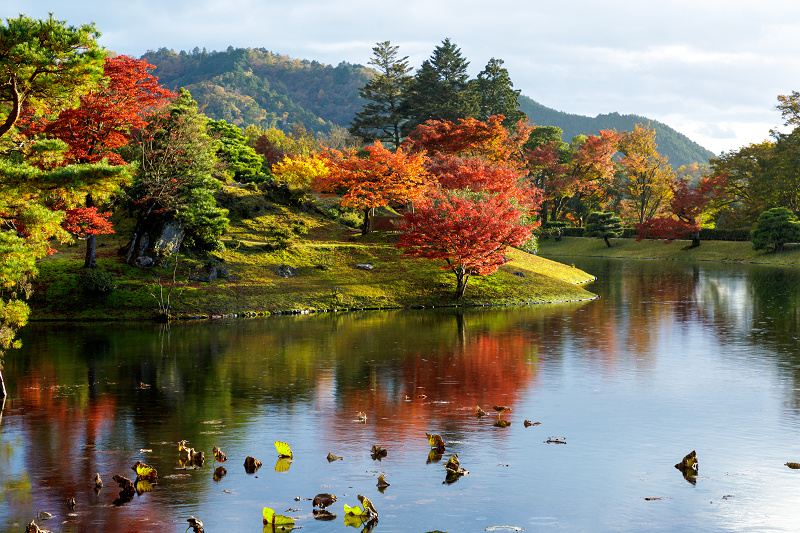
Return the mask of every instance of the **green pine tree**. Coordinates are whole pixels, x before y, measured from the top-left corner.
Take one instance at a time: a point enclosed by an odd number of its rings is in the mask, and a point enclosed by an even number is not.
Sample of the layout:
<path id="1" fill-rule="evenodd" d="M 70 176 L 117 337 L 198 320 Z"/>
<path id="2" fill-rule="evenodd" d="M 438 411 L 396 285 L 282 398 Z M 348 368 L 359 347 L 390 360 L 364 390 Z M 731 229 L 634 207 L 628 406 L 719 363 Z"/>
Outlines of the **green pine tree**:
<path id="1" fill-rule="evenodd" d="M 377 67 L 379 74 L 360 89 L 360 97 L 366 101 L 361 112 L 357 113 L 350 126 L 350 134 L 360 138 L 365 144 L 377 140 L 391 143 L 397 148 L 402 140 L 401 128 L 405 118 L 400 109 L 403 96 L 406 92 L 411 79 L 409 75 L 408 57 L 397 58 L 398 46 L 392 46 L 389 41 L 377 43 L 373 50 L 374 57 L 368 63 Z"/>
<path id="2" fill-rule="evenodd" d="M 478 117 L 478 108 L 475 95 L 471 89 L 467 70 L 469 63 L 462 55 L 461 50 L 447 38 L 434 51 L 430 59 L 425 61 L 411 82 L 403 107 L 408 120 L 404 125 L 404 131 L 408 132 L 418 125 L 430 120 L 450 121 L 454 122 L 461 118 Z"/>

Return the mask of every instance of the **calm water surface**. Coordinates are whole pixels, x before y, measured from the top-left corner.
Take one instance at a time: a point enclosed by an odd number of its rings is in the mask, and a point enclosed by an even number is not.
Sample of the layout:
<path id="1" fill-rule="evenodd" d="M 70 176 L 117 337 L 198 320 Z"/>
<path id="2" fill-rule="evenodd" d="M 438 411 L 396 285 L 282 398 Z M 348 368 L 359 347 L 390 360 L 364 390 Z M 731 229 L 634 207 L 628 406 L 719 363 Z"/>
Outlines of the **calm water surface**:
<path id="1" fill-rule="evenodd" d="M 796 531 L 800 520 L 800 472 L 783 465 L 800 459 L 800 276 L 795 269 L 654 261 L 569 260 L 599 278 L 588 288 L 601 297 L 591 302 L 518 308 L 351 313 L 172 325 L 169 331 L 150 324 L 110 325 L 32 325 L 23 330 L 24 349 L 6 356 L 4 373 L 10 393 L 0 419 L 0 531 L 22 531 L 40 508 L 56 515 L 41 526 L 61 532 L 184 532 L 190 515 L 204 521 L 206 532 L 261 532 L 261 510 L 265 505 L 292 517 L 305 532 L 347 531 L 341 504 L 357 505 L 357 494 L 369 496 L 381 515 L 375 532 L 481 531 L 490 526 L 511 525 L 530 531 Z M 139 459 L 158 468 L 159 480 L 152 490 L 120 503 L 113 474 L 135 477 L 130 466 Z M 310 498 L 322 491 L 338 495 L 332 522 L 314 520 Z M 207 455 L 203 468 L 181 470 L 176 442 L 183 439 Z M 672 466 L 693 449 L 698 453 L 699 475 L 690 483 Z M 295 459 L 287 471 L 276 471 L 275 439 L 290 443 Z M 444 462 L 454 452 L 470 474 L 445 485 Z M 217 444 L 227 453 L 227 476 L 215 481 L 210 449 Z M 425 432 L 440 433 L 448 445 L 443 458 L 430 457 Z M 264 462 L 258 473 L 246 474 L 242 463 L 249 454 Z M 512 425 L 497 427 L 494 403 L 513 408 L 501 418 Z M 373 444 L 388 449 L 380 462 L 370 457 Z M 375 485 L 382 472 L 392 485 L 381 494 Z M 477 404 L 493 414 L 479 420 L 472 414 Z M 97 471 L 106 485 L 95 494 L 92 479 Z M 71 495 L 78 501 L 73 511 L 63 503 Z M 357 421 L 357 411 L 367 412 L 366 424 Z M 328 463 L 329 451 L 345 459 Z M 553 436 L 567 444 L 546 443 Z M 525 428 L 525 419 L 542 424 Z"/>

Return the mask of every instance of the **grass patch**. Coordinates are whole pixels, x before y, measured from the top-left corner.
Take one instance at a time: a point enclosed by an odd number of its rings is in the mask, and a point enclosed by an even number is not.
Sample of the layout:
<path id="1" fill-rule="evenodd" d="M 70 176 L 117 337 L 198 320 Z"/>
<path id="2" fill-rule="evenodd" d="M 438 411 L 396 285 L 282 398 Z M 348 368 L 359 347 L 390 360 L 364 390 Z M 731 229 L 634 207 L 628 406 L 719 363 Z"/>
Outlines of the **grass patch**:
<path id="1" fill-rule="evenodd" d="M 702 241 L 698 248 L 689 248 L 690 241 L 676 241 L 670 242 L 643 240 L 638 242 L 634 239 L 610 239 L 612 247 L 607 247 L 601 239 L 578 237 L 563 237 L 558 243 L 553 239 L 542 239 L 539 243 L 539 253 L 544 256 L 565 257 L 573 256 L 623 258 L 639 258 L 681 260 L 755 263 L 791 265 L 800 265 L 800 244 L 787 245 L 785 251 L 777 253 L 753 250 L 750 242 L 732 241 Z"/>

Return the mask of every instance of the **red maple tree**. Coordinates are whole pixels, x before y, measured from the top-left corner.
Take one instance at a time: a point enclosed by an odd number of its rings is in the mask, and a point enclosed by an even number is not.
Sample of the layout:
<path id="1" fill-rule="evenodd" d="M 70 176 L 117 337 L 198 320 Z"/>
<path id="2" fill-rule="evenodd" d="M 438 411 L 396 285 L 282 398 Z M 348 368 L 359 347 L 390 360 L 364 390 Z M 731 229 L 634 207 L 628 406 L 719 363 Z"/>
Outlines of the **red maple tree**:
<path id="1" fill-rule="evenodd" d="M 723 198 L 726 192 L 727 182 L 727 174 L 722 174 L 715 176 L 707 176 L 703 178 L 694 186 L 690 184 L 688 179 L 682 178 L 674 181 L 671 185 L 673 196 L 670 206 L 671 210 L 671 216 L 652 217 L 635 226 L 638 236 L 637 241 L 646 238 L 670 242 L 692 235 L 692 248 L 700 246 L 700 217 L 707 206 L 712 200 L 718 200 Z"/>
<path id="2" fill-rule="evenodd" d="M 372 208 L 382 206 L 404 204 L 419 200 L 430 184 L 430 178 L 424 167 L 425 157 L 422 153 L 410 154 L 401 149 L 394 152 L 385 149 L 377 140 L 374 145 L 366 147 L 367 157 L 361 157 L 354 151 L 341 152 L 333 151 L 323 154 L 328 163 L 329 173 L 316 178 L 312 184 L 313 189 L 323 193 L 342 194 L 342 206 L 359 209 L 364 212 L 364 224 L 361 232 L 365 234 L 369 232 L 369 214 Z"/>
<path id="3" fill-rule="evenodd" d="M 68 146 L 61 164 L 94 163 L 105 160 L 112 165 L 128 165 L 117 150 L 129 143 L 133 130 L 144 126 L 148 115 L 174 98 L 176 94 L 160 86 L 157 78 L 148 72 L 156 67 L 144 61 L 122 55 L 106 59 L 104 67 L 105 83 L 82 97 L 78 108 L 63 110 L 53 122 L 39 117 L 30 120 L 26 135 L 41 134 L 64 141 Z M 68 231 L 88 240 L 84 267 L 90 268 L 95 266 L 95 235 L 114 232 L 108 219 L 111 213 L 98 213 L 94 204 L 110 197 L 122 184 L 115 181 L 94 184 L 91 193 L 84 197 L 81 205 L 70 200 L 63 227 Z M 69 229 L 82 228 L 78 233 Z M 62 197 L 57 203 L 67 201 Z"/>
<path id="4" fill-rule="evenodd" d="M 513 198 L 507 194 L 487 195 L 466 195 L 451 191 L 438 191 L 417 206 L 415 212 L 405 214 L 405 224 L 397 245 L 404 250 L 404 254 L 434 260 L 444 260 L 447 264 L 441 268 L 453 271 L 457 282 L 455 298 L 459 299 L 463 297 L 467 283 L 471 275 L 487 275 L 509 261 L 504 254 L 510 246 L 517 246 L 530 239 L 530 228 L 521 224 L 522 213 Z"/>
<path id="5" fill-rule="evenodd" d="M 531 124 L 520 121 L 511 136 L 501 123 L 506 118 L 502 115 L 493 115 L 483 122 L 473 118 L 458 119 L 458 122 L 428 120 L 411 131 L 402 146 L 409 151 L 426 151 L 430 157 L 439 154 L 459 155 L 465 157 L 481 157 L 493 162 L 504 162 L 509 166 L 511 161 L 523 162 L 519 157 L 522 144 L 526 141 L 532 130 Z"/>

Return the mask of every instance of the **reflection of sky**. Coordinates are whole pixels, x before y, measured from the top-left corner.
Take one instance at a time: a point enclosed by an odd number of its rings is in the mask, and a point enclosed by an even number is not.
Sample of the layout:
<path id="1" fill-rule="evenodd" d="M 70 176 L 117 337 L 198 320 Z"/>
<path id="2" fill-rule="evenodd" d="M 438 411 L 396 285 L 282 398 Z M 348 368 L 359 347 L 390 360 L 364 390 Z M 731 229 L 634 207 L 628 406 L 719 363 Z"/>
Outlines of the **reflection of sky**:
<path id="1" fill-rule="evenodd" d="M 753 307 L 752 286 L 737 270 L 705 268 L 685 274 L 679 265 L 664 265 L 665 275 L 655 278 L 629 268 L 632 277 L 591 286 L 602 298 L 581 304 L 467 312 L 460 318 L 450 311 L 293 318 L 174 327 L 165 349 L 153 341 L 153 353 L 141 351 L 149 342 L 118 342 L 110 355 L 57 355 L 56 341 L 65 331 L 25 339 L 28 353 L 9 362 L 13 382 L 36 384 L 37 396 L 6 407 L 0 431 L 2 443 L 23 441 L 0 459 L 0 488 L 13 476 L 29 476 L 34 487 L 23 514 L 0 508 L 0 530 L 8 529 L 9 517 L 20 522 L 38 508 L 61 510 L 63 491 L 76 490 L 84 499 L 72 524 L 103 524 L 105 531 L 123 531 L 134 519 L 137 531 L 179 530 L 190 514 L 204 521 L 207 531 L 258 531 L 263 505 L 294 517 L 306 532 L 342 529 L 342 504 L 356 505 L 358 493 L 368 496 L 380 511 L 379 531 L 482 531 L 486 526 L 508 524 L 534 531 L 792 531 L 800 503 L 796 472 L 784 466 L 787 461 L 800 462 L 798 411 L 790 403 L 799 366 L 769 345 L 759 345 L 747 336 L 747 317 Z M 128 474 L 136 458 L 155 465 L 161 475 L 156 489 L 121 507 L 109 506 L 115 491 L 110 482 L 94 501 L 88 481 L 97 468 L 106 480 L 114 473 Z M 184 438 L 210 458 L 201 471 L 176 470 L 176 442 Z M 321 491 L 337 494 L 335 525 L 313 521 L 309 499 Z M 693 449 L 697 451 L 700 474 L 694 486 L 672 466 Z M 427 432 L 440 433 L 449 446 L 441 461 L 428 464 Z M 214 483 L 209 449 L 218 444 L 228 456 L 226 477 Z M 470 474 L 445 486 L 444 461 L 454 452 Z M 276 472 L 275 439 L 290 443 L 295 458 L 287 472 Z M 255 475 L 245 474 L 241 462 L 250 454 L 265 464 Z M 512 406 L 502 417 L 513 425 L 495 428 L 494 402 Z M 51 473 L 63 461 L 77 465 L 77 480 Z M 97 374 L 98 394 L 86 395 L 87 365 Z M 372 445 L 385 447 L 389 454 L 379 462 L 369 456 Z M 381 472 L 392 485 L 382 495 L 375 486 Z M 477 404 L 492 414 L 480 420 L 472 414 Z M 114 338 L 126 339 L 126 326 L 109 330 Z M 151 388 L 138 390 L 139 373 L 146 375 Z M 70 384 L 48 397 L 49 383 Z M 32 365 L 41 369 L 42 381 L 27 373 Z M 45 439 L 49 427 L 63 435 L 61 439 Z M 544 443 L 550 437 L 565 438 L 566 445 Z M 357 421 L 356 411 L 366 411 L 367 423 Z M 329 464 L 328 452 L 345 458 Z M 542 424 L 524 428 L 525 418 Z"/>

